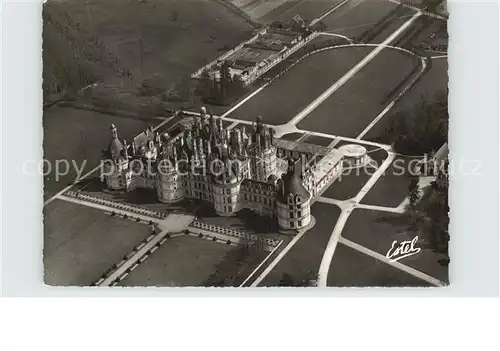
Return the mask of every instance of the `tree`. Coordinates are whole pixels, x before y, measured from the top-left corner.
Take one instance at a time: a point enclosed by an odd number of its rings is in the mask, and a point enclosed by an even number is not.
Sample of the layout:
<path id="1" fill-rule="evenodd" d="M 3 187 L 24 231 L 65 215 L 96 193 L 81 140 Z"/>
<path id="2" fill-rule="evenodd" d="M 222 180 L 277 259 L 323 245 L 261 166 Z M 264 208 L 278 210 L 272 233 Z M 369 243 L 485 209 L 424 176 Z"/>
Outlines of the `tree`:
<path id="1" fill-rule="evenodd" d="M 420 198 L 420 190 L 417 177 L 416 179 L 412 179 L 408 188 L 409 206 L 410 209 L 414 209 L 416 205 Z"/>

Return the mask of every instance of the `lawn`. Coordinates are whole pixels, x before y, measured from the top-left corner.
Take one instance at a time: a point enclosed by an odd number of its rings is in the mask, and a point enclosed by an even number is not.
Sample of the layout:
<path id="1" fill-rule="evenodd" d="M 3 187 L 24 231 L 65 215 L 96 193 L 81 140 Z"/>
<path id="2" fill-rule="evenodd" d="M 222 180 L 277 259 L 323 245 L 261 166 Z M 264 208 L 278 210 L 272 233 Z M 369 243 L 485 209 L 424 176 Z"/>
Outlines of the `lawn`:
<path id="1" fill-rule="evenodd" d="M 222 261 L 228 252 L 235 249 L 235 247 L 218 242 L 213 242 L 209 240 L 197 238 L 189 235 L 185 235 L 168 240 L 156 251 L 119 283 L 120 286 L 200 286 L 210 275 L 214 271 L 216 266 Z"/>
<path id="2" fill-rule="evenodd" d="M 315 225 L 304 234 L 284 257 L 261 283 L 260 286 L 278 286 L 281 279 L 284 273 L 290 274 L 297 281 L 304 280 L 313 277 L 317 274 L 323 255 L 330 237 L 340 213 L 340 209 L 334 205 L 315 202 L 312 206 L 311 211 L 312 215 L 315 219 Z"/>
<path id="3" fill-rule="evenodd" d="M 101 211 L 88 207 L 75 204 L 61 200 L 55 200 L 44 208 L 43 212 L 44 218 L 44 241 L 43 258 L 45 273 L 45 283 L 49 285 L 74 286 L 88 286 L 98 280 L 102 274 L 116 264 L 136 246 L 150 234 L 147 225 L 110 216 Z"/>
<path id="4" fill-rule="evenodd" d="M 381 50 L 378 55 L 301 121 L 297 124 L 297 128 L 349 137 L 357 137 L 386 106 L 395 89 L 410 76 L 419 61 L 413 57 L 399 51 L 391 49 Z M 364 48 L 370 51 L 375 48 Z"/>
<path id="5" fill-rule="evenodd" d="M 383 175 L 379 178 L 375 184 L 366 195 L 361 202 L 365 204 L 392 207 L 398 207 L 407 196 L 408 192 L 408 188 L 412 178 L 411 174 L 409 174 L 409 169 L 414 166 L 417 159 L 409 157 L 398 156 L 386 170 Z"/>
<path id="6" fill-rule="evenodd" d="M 334 287 L 426 287 L 430 285 L 427 282 L 398 269 L 377 260 L 369 256 L 338 243 L 330 267 L 327 280 L 327 286 Z"/>
<path id="7" fill-rule="evenodd" d="M 289 134 L 284 134 L 281 138 L 281 139 L 289 141 L 295 141 L 300 138 L 305 134 L 301 133 L 287 133 Z"/>
<path id="8" fill-rule="evenodd" d="M 175 82 L 186 77 L 230 48 L 251 37 L 254 27 L 241 15 L 216 1 L 194 0 L 72 0 L 63 2 L 60 5 L 70 12 L 71 16 L 80 22 L 82 28 L 98 36 L 119 59 L 122 65 L 132 70 L 135 77 L 141 77 L 141 38 L 142 44 L 144 75 L 148 76 L 156 73 L 164 77 L 167 81 Z"/>
<path id="9" fill-rule="evenodd" d="M 411 240 L 419 234 L 409 230 L 409 219 L 398 214 L 360 209 L 356 209 L 350 216 L 342 233 L 342 236 L 354 242 L 380 254 L 385 255 L 390 248 L 394 239 L 398 242 Z M 399 262 L 418 270 L 443 281 L 448 281 L 448 269 L 439 264 L 438 260 L 445 258 L 426 247 L 425 243 L 420 241 L 415 245 L 423 250 L 419 253 L 401 260 Z"/>
<path id="10" fill-rule="evenodd" d="M 264 123 L 277 125 L 286 123 L 322 93 L 372 50 L 372 48 L 341 48 L 330 50 L 309 56 L 298 64 L 272 84 L 261 91 L 229 115 L 229 117 L 250 121 L 254 121 L 257 116 L 262 115 Z"/>
<path id="11" fill-rule="evenodd" d="M 377 170 L 372 167 L 367 166 L 367 167 L 352 169 L 345 169 L 341 175 L 321 196 L 340 200 L 346 200 L 356 196 L 362 188 L 370 178 Z"/>
<path id="12" fill-rule="evenodd" d="M 320 146 L 327 146 L 335 140 L 328 138 L 312 135 L 308 135 L 303 141 L 305 143 L 312 144 Z"/>
<path id="13" fill-rule="evenodd" d="M 102 150 L 108 147 L 111 136 L 109 127 L 112 123 L 116 125 L 120 138 L 130 141 L 136 135 L 141 132 L 151 124 L 159 124 L 160 121 L 148 122 L 131 118 L 119 117 L 83 110 L 58 107 L 54 106 L 44 112 L 43 123 L 44 143 L 43 141 L 44 159 L 49 160 L 54 170 L 56 160 L 66 160 L 71 164 L 70 171 L 67 175 L 61 175 L 58 180 L 54 171 L 44 178 L 44 197 L 48 198 L 74 180 L 77 175 L 76 168 L 83 168 L 82 175 L 86 173 L 98 165 L 102 156 Z M 61 163 L 61 173 L 66 169 Z"/>

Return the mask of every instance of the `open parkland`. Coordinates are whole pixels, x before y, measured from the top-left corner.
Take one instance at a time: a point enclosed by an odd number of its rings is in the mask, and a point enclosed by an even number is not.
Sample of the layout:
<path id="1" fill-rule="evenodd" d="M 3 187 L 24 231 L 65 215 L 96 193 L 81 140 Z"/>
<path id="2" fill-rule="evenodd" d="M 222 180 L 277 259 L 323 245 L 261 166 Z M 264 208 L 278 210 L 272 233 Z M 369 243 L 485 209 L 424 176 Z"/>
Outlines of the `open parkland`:
<path id="1" fill-rule="evenodd" d="M 284 1 L 281 6 L 267 11 L 255 10 L 253 15 L 265 23 L 299 14 L 313 22 L 323 22 L 327 27 L 319 36 L 347 36 L 353 43 L 325 49 L 309 55 L 280 77 L 255 89 L 220 114 L 225 124 L 232 128 L 242 124 L 251 124 L 258 114 L 277 131 L 277 137 L 331 147 L 354 143 L 364 146 L 375 162 L 361 172 L 344 174 L 317 198 L 312 207 L 315 226 L 292 237 L 280 234 L 268 225 L 250 226 L 256 222 L 250 213 L 223 221 L 195 202 L 182 204 L 177 208 L 155 203 L 153 194 L 146 193 L 117 195 L 103 192 L 96 184 L 101 153 L 107 142 L 109 125 L 114 123 L 124 139 L 129 140 L 152 124 L 159 133 L 179 128 L 181 117 L 168 114 L 147 120 L 113 116 L 90 111 L 53 106 L 44 113 L 44 158 L 52 162 L 59 159 L 71 159 L 84 168 L 77 173 L 73 167 L 61 179 L 54 179 L 50 173 L 44 178 L 44 259 L 46 283 L 51 285 L 138 286 L 204 286 L 217 270 L 227 270 L 240 247 L 248 242 L 246 238 L 258 236 L 266 240 L 261 251 L 254 253 L 232 272 L 222 285 L 243 286 L 278 286 L 285 272 L 300 281 L 316 276 L 318 286 L 440 286 L 448 284 L 447 269 L 438 263 L 440 257 L 424 247 L 420 254 L 392 263 L 385 256 L 393 241 L 411 240 L 413 235 L 401 219 L 411 175 L 394 176 L 394 162 L 408 157 L 394 153 L 391 146 L 376 142 L 394 114 L 411 108 L 424 98 L 447 89 L 447 67 L 446 52 L 438 53 L 414 49 L 421 42 L 427 41 L 432 31 L 446 28 L 446 19 L 389 0 L 307 1 Z M 219 228 L 219 233 L 211 235 L 209 228 Z M 206 227 L 195 226 L 200 221 Z"/>

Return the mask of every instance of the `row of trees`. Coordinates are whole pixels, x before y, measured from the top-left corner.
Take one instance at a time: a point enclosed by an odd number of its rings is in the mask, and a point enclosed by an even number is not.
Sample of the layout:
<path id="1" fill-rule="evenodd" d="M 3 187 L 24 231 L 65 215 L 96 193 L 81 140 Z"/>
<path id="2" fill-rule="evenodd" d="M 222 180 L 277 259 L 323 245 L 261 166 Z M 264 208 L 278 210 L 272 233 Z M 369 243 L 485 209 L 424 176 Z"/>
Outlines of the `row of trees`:
<path id="1" fill-rule="evenodd" d="M 226 105 L 235 98 L 240 96 L 245 92 L 245 87 L 243 82 L 239 75 L 231 75 L 230 68 L 228 61 L 223 61 L 218 71 L 219 79 L 216 78 L 216 74 L 210 74 L 207 69 L 203 71 L 199 80 L 197 90 L 197 94 L 200 95 L 205 103 L 216 105 Z"/>

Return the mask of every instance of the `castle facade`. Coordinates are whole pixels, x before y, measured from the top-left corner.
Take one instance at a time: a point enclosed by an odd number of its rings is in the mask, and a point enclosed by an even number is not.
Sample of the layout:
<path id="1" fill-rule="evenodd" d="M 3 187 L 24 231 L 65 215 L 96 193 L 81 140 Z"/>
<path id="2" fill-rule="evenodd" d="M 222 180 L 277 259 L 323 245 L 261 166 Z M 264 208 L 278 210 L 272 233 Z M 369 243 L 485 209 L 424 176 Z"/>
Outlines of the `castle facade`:
<path id="1" fill-rule="evenodd" d="M 277 147 L 273 129 L 265 126 L 259 117 L 250 130 L 243 127 L 230 130 L 224 127 L 221 119 L 216 119 L 202 108 L 198 117 L 194 117 L 192 123 L 176 136 L 155 134 L 152 128 L 146 130 L 135 138 L 130 144 L 120 139 L 115 125 L 111 125 L 111 140 L 103 155 L 101 178 L 108 189 L 129 191 L 139 187 L 155 189 L 158 201 L 169 204 L 178 202 L 184 199 L 199 199 L 212 205 L 219 216 L 230 216 L 243 209 L 249 209 L 259 214 L 276 218 L 280 228 L 287 230 L 298 230 L 309 225 L 311 221 L 310 209 L 312 196 L 309 190 L 313 188 L 314 178 L 311 171 L 298 162 L 278 157 Z"/>

